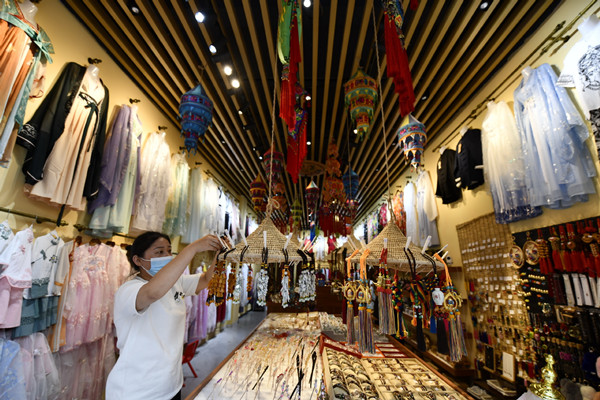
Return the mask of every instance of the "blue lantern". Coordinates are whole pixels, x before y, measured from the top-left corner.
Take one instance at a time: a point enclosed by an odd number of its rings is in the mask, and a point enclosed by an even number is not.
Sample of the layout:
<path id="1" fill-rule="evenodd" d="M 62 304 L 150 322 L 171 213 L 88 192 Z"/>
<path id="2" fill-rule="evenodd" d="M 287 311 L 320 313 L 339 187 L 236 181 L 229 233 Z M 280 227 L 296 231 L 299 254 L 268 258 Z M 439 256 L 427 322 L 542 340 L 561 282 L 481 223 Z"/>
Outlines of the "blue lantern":
<path id="1" fill-rule="evenodd" d="M 359 178 L 358 174 L 349 168 L 347 172 L 342 176 L 342 181 L 344 186 L 344 190 L 347 198 L 352 200 L 355 199 L 359 189 Z"/>
<path id="2" fill-rule="evenodd" d="M 182 127 L 181 133 L 184 138 L 184 143 L 188 153 L 196 155 L 198 148 L 200 137 L 204 135 L 207 129 L 211 124 L 212 120 L 213 104 L 211 100 L 205 95 L 202 85 L 198 84 L 195 88 L 185 93 L 181 98 L 179 109 Z"/>

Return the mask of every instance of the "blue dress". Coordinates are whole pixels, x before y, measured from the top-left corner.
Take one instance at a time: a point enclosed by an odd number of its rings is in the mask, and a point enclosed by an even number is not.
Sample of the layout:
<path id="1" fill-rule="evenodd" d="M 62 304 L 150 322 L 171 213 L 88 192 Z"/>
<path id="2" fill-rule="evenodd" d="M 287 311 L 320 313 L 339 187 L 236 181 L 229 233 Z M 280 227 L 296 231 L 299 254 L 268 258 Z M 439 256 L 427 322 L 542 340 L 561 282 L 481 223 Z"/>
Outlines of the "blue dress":
<path id="1" fill-rule="evenodd" d="M 514 105 L 516 121 L 522 144 L 525 169 L 526 185 L 528 189 L 530 204 L 534 206 L 545 206 L 549 208 L 567 208 L 578 202 L 588 201 L 588 194 L 596 193 L 592 178 L 597 174 L 588 148 L 585 142 L 589 136 L 588 129 L 564 88 L 556 86 L 557 76 L 550 65 L 544 64 L 535 69 L 528 67 L 522 71 L 524 78 L 514 93 Z"/>

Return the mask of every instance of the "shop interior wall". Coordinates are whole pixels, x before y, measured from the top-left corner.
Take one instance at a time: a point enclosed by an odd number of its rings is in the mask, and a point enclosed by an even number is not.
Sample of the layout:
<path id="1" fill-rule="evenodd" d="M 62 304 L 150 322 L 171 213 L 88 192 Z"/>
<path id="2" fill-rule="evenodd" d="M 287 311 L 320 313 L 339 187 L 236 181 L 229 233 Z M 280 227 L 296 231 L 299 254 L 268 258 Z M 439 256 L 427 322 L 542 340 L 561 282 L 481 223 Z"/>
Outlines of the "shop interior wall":
<path id="1" fill-rule="evenodd" d="M 36 22 L 46 30 L 54 46 L 53 63 L 47 66 L 46 81 L 46 92 L 50 89 L 65 64 L 69 62 L 75 62 L 86 66 L 88 57 L 98 58 L 103 61 L 98 65 L 103 82 L 108 87 L 110 96 L 108 117 L 110 122 L 118 105 L 129 104 L 129 98 L 141 99 L 138 105 L 138 114 L 144 129 L 144 138 L 150 133 L 156 131 L 159 125 L 166 126 L 167 140 L 172 152 L 179 152 L 179 146 L 183 146 L 183 140 L 177 127 L 173 125 L 164 113 L 156 106 L 112 59 L 81 22 L 58 0 L 46 0 L 37 4 L 39 10 L 36 16 Z M 14 151 L 12 160 L 7 168 L 0 168 L 0 206 L 55 219 L 58 215 L 59 209 L 42 202 L 29 199 L 23 192 L 24 176 L 21 171 L 25 150 L 17 145 Z M 91 217 L 85 212 L 65 211 L 63 218 L 70 225 L 56 229 L 63 238 L 72 238 L 80 233 L 72 226 L 77 223 L 86 225 Z M 220 181 L 224 182 L 217 171 L 213 168 L 201 157 L 197 155 L 188 157 L 189 168 L 196 168 L 196 162 L 201 162 L 200 169 L 207 170 Z M 10 214 L 8 218 L 12 229 L 22 229 L 33 222 L 32 220 Z M 54 228 L 51 223 L 34 224 L 34 233 L 36 237 L 45 234 Z M 31 99 L 27 107 L 25 122 L 32 116 L 43 99 Z M 240 208 L 242 216 L 246 215 L 246 201 L 241 195 L 235 194 L 236 199 L 241 200 Z M 113 240 L 118 243 L 130 240 L 115 236 Z M 173 247 L 177 249 L 178 239 L 176 239 Z M 4 219 L 5 215 L 0 215 L 0 220 Z M 229 192 L 235 193 L 228 187 Z"/>

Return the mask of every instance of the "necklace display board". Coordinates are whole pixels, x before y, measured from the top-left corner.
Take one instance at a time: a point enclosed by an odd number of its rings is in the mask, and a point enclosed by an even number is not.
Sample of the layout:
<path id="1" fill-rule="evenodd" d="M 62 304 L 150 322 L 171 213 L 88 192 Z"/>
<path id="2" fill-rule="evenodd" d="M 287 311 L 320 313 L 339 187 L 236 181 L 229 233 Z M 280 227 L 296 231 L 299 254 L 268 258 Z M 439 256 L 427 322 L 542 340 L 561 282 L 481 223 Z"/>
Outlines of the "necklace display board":
<path id="1" fill-rule="evenodd" d="M 519 361 L 529 361 L 532 357 L 528 350 L 527 313 L 525 300 L 519 286 L 519 273 L 511 262 L 511 236 L 507 225 L 496 224 L 494 214 L 488 214 L 456 227 L 468 289 L 468 298 L 472 317 L 474 336 L 476 340 L 476 359 L 479 366 L 501 375 L 509 381 L 515 381 L 515 362 L 520 365 Z M 527 378 L 527 369 L 519 368 L 517 372 L 518 376 Z"/>

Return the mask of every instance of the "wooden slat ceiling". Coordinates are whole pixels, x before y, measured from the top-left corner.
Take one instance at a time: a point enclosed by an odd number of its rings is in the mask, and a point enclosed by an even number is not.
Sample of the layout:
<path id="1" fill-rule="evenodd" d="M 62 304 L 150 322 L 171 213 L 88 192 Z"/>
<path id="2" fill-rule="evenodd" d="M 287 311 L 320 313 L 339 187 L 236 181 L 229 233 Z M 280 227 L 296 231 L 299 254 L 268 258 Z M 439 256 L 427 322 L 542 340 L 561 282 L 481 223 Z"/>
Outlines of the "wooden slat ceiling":
<path id="1" fill-rule="evenodd" d="M 285 154 L 287 133 L 279 116 L 273 121 L 273 94 L 279 102 L 281 65 L 276 56 L 277 21 L 281 6 L 278 0 L 136 0 L 140 13 L 132 14 L 127 0 L 62 0 L 106 49 L 114 59 L 177 127 L 177 106 L 181 95 L 200 81 L 215 107 L 213 123 L 201 146 L 201 153 L 233 190 L 249 199 L 249 184 L 259 173 L 264 175 L 259 158 L 270 146 L 271 133 L 274 128 L 275 148 Z M 342 171 L 350 164 L 360 177 L 359 216 L 368 210 L 388 188 L 384 162 L 384 129 L 388 148 L 390 182 L 395 182 L 406 166 L 394 136 L 402 120 L 392 82 L 385 74 L 386 60 L 383 33 L 383 11 L 379 0 L 313 0 L 312 7 L 302 7 L 303 19 L 299 81 L 312 97 L 311 121 L 307 131 L 311 143 L 307 158 L 324 163 L 328 144 L 333 141 L 339 145 Z M 405 39 L 417 101 L 414 115 L 427 126 L 429 139 L 448 133 L 447 125 L 494 73 L 556 8 L 561 0 L 494 1 L 486 11 L 479 9 L 480 1 L 420 0 L 417 10 L 408 9 L 409 0 L 403 0 L 406 12 L 404 27 Z M 382 95 L 373 120 L 369 139 L 356 144 L 344 99 L 343 86 L 360 65 L 376 80 L 381 70 Z M 311 179 L 303 177 L 296 186 L 285 173 L 286 196 L 290 205 L 297 196 L 304 204 L 304 189 Z M 231 77 L 225 76 L 222 68 L 230 64 L 235 72 Z M 207 19 L 199 24 L 193 15 L 200 10 Z M 373 19 L 376 25 L 380 67 L 378 67 Z M 235 90 L 229 82 L 234 77 L 240 80 L 241 87 Z M 210 54 L 209 44 L 217 46 L 217 55 Z M 315 180 L 319 188 L 324 187 L 322 176 Z"/>

